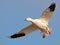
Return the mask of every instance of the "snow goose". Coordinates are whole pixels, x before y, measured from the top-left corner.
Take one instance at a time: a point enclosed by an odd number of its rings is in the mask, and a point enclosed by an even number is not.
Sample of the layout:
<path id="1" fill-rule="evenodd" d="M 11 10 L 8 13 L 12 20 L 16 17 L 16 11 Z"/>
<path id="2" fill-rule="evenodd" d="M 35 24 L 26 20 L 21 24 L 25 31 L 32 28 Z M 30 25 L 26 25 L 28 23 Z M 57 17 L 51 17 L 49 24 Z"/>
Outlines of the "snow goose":
<path id="1" fill-rule="evenodd" d="M 38 19 L 26 18 L 25 20 L 29 22 L 31 22 L 33 23 L 28 26 L 22 29 L 18 32 L 10 36 L 11 38 L 15 38 L 22 37 L 28 34 L 29 33 L 30 33 L 38 29 L 41 30 L 42 37 L 44 38 L 48 35 L 50 35 L 51 31 L 51 29 L 48 25 L 48 23 L 51 17 L 53 12 L 54 12 L 56 5 L 55 3 L 51 3 L 51 4 L 42 14 Z"/>

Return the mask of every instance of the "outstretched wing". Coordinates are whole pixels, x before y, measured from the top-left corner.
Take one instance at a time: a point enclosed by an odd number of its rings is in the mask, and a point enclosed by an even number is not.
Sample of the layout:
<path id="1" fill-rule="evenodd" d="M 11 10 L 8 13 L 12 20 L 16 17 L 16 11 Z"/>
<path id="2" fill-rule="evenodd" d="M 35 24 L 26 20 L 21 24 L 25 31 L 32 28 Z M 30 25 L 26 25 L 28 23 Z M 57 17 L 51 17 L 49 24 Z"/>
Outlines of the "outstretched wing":
<path id="1" fill-rule="evenodd" d="M 53 12 L 54 12 L 56 5 L 57 4 L 53 3 L 44 11 L 39 19 L 41 19 L 47 22 L 49 22 L 49 21 L 51 17 Z"/>
<path id="2" fill-rule="evenodd" d="M 12 38 L 16 38 L 24 36 L 29 33 L 34 31 L 38 28 L 34 27 L 36 26 L 32 24 L 28 26 L 27 27 L 22 29 L 21 31 L 17 32 L 17 33 L 10 36 Z"/>

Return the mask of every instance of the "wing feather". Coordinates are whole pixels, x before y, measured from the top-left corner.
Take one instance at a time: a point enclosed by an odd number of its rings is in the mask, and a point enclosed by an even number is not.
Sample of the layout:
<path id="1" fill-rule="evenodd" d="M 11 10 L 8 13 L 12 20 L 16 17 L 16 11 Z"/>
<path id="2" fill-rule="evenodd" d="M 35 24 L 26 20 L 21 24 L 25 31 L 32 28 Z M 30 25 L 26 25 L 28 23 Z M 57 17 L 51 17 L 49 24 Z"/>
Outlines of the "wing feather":
<path id="1" fill-rule="evenodd" d="M 24 28 L 15 34 L 14 34 L 9 37 L 14 38 L 25 36 L 25 35 L 34 31 L 38 28 L 34 27 L 36 26 L 32 24 Z"/>
<path id="2" fill-rule="evenodd" d="M 39 19 L 41 19 L 47 22 L 49 22 L 49 21 L 51 17 L 53 12 L 54 12 L 56 5 L 55 3 L 52 3 L 42 14 Z"/>

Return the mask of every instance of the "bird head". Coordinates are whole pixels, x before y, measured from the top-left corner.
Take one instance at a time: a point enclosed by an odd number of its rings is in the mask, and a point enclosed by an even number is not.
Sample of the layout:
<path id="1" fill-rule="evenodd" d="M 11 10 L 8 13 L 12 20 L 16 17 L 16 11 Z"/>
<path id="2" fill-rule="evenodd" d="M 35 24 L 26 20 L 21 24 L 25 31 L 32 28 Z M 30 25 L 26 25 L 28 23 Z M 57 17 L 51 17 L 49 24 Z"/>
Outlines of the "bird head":
<path id="1" fill-rule="evenodd" d="M 25 19 L 25 21 L 29 21 L 29 22 L 33 20 L 33 19 L 28 17 L 28 18 Z"/>

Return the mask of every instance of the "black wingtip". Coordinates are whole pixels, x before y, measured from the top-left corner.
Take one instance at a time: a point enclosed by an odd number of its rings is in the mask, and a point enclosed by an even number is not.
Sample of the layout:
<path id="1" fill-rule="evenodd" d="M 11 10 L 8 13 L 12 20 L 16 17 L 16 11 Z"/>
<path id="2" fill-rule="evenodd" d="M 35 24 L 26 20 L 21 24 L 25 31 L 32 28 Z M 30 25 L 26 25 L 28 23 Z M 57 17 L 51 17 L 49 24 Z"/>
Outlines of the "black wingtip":
<path id="1" fill-rule="evenodd" d="M 53 3 L 49 6 L 50 10 L 51 11 L 53 12 L 55 9 L 56 5 L 57 4 Z"/>
<path id="2" fill-rule="evenodd" d="M 20 37 L 25 36 L 25 33 L 21 33 L 19 34 L 15 34 L 9 37 L 12 38 L 16 38 Z"/>

